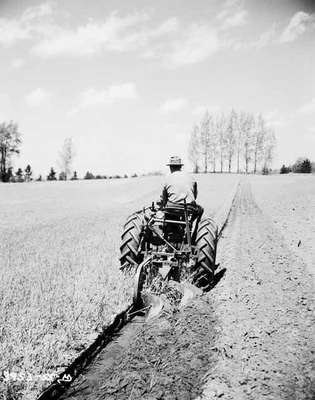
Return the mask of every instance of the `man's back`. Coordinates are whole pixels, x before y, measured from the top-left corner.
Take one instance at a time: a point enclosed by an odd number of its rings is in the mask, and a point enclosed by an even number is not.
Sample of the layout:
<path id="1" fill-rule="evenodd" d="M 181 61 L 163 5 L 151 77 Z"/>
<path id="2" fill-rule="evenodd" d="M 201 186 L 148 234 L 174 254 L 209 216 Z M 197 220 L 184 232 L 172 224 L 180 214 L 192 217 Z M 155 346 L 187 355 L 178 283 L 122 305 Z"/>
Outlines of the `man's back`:
<path id="1" fill-rule="evenodd" d="M 195 202 L 196 197 L 197 193 L 196 183 L 192 176 L 183 171 L 176 171 L 167 175 L 165 179 L 164 190 L 167 194 L 167 200 L 173 203 L 183 203 L 185 199 L 188 204 Z"/>

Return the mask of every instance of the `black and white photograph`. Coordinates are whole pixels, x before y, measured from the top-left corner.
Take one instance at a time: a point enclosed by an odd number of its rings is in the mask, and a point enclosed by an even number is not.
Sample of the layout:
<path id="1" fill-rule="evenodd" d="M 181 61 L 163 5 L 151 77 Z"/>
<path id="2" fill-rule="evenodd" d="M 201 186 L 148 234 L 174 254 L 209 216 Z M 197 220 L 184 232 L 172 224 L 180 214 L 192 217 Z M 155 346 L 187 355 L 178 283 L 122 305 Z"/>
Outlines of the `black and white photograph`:
<path id="1" fill-rule="evenodd" d="M 315 400 L 315 0 L 0 0 L 0 400 Z"/>

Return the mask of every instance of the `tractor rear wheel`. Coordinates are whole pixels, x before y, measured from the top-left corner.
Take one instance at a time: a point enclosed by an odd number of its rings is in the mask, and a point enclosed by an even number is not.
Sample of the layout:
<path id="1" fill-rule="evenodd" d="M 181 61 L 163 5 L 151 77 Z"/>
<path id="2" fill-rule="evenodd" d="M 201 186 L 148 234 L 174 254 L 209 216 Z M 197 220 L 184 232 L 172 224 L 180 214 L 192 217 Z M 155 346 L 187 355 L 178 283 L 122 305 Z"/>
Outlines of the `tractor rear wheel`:
<path id="1" fill-rule="evenodd" d="M 195 267 L 193 275 L 193 283 L 198 287 L 205 290 L 209 289 L 213 280 L 214 274 L 216 267 L 216 253 L 218 237 L 218 230 L 217 226 L 214 221 L 210 218 L 204 218 L 199 224 L 195 243 L 198 253 L 198 258 Z"/>
<path id="2" fill-rule="evenodd" d="M 128 217 L 126 224 L 124 225 L 124 229 L 121 238 L 120 254 L 121 252 L 120 261 L 121 265 L 120 269 L 123 271 L 130 271 L 136 268 L 141 261 L 140 246 L 141 237 L 144 225 L 144 219 L 143 214 L 138 212 L 139 213 L 134 213 Z"/>

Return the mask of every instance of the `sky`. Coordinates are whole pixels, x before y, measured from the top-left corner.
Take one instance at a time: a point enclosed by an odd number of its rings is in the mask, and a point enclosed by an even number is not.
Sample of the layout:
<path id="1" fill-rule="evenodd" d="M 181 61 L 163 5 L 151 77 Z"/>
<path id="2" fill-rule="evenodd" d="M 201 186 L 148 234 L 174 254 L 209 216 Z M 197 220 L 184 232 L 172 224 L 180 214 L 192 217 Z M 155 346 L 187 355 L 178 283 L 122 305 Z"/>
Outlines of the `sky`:
<path id="1" fill-rule="evenodd" d="M 14 167 L 25 167 L 29 162 L 36 174 L 46 175 L 51 165 L 58 169 L 58 154 L 66 137 L 72 137 L 76 153 L 73 167 L 82 175 L 88 170 L 102 174 L 145 172 L 163 169 L 170 155 L 179 155 L 187 162 L 187 145 L 193 124 L 199 121 L 205 109 L 214 112 L 234 109 L 263 114 L 276 131 L 277 145 L 274 167 L 293 162 L 298 156 L 307 156 L 315 160 L 315 1 L 281 0 L 167 0 L 102 0 L 87 2 L 83 0 L 58 0 L 45 2 L 34 0 L 0 0 L 0 121 L 13 120 L 18 123 L 23 140 L 20 156 L 14 160 Z"/>

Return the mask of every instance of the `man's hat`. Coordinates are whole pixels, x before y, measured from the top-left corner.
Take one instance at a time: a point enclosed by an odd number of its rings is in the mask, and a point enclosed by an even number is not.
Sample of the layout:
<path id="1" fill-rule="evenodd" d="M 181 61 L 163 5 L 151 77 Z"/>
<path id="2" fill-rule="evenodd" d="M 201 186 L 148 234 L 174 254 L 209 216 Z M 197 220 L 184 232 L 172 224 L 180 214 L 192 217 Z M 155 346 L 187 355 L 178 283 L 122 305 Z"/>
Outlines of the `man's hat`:
<path id="1" fill-rule="evenodd" d="M 182 162 L 181 158 L 177 156 L 172 156 L 170 159 L 169 163 L 166 165 L 171 166 L 180 166 L 185 165 Z"/>

